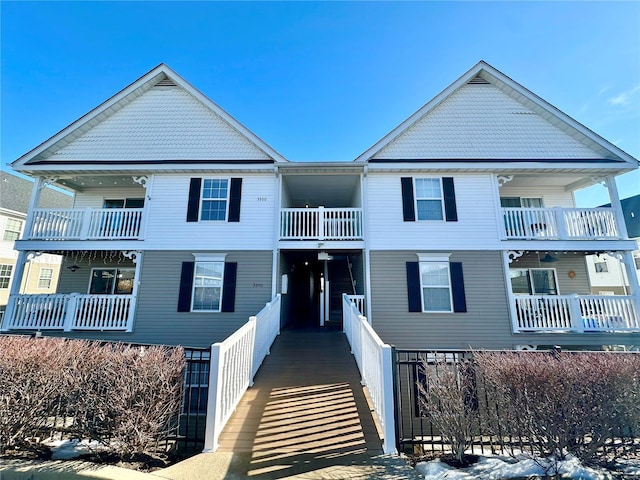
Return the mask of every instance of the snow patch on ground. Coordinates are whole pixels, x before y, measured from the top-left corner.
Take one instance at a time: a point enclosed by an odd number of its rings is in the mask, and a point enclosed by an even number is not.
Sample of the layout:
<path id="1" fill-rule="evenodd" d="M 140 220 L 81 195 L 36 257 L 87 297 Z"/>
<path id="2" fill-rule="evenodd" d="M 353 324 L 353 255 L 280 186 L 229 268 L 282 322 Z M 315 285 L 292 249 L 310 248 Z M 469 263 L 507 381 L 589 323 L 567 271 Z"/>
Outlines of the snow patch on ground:
<path id="1" fill-rule="evenodd" d="M 46 445 L 52 450 L 52 460 L 65 460 L 77 458 L 83 455 L 91 454 L 106 448 L 98 441 L 79 440 L 75 439 L 73 440 L 46 440 L 42 443 Z"/>
<path id="2" fill-rule="evenodd" d="M 596 470 L 582 465 L 576 457 L 568 457 L 560 462 L 553 459 L 535 459 L 523 456 L 515 458 L 495 456 L 491 457 L 481 456 L 477 464 L 461 469 L 456 469 L 438 460 L 418 463 L 415 468 L 427 480 L 497 480 L 521 477 L 543 477 L 549 475 L 559 474 L 568 479 L 583 480 L 604 480 L 610 478 L 610 472 L 602 470 Z M 619 462 L 621 471 L 628 475 L 640 475 L 640 462 L 629 462 Z"/>

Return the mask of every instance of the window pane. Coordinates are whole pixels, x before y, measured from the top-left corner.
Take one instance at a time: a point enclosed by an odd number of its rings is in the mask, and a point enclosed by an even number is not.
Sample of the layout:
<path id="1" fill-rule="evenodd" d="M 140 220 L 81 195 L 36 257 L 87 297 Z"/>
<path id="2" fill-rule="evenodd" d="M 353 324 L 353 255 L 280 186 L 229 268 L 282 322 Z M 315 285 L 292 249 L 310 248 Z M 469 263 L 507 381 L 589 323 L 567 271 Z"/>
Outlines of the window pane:
<path id="1" fill-rule="evenodd" d="M 424 302 L 423 311 L 451 311 L 451 307 L 450 292 L 448 288 L 423 288 L 423 295 Z"/>
<path id="2" fill-rule="evenodd" d="M 535 294 L 549 294 L 556 295 L 558 294 L 554 272 L 552 269 L 531 269 L 531 275 Z"/>
<path id="3" fill-rule="evenodd" d="M 3 240 L 8 241 L 14 241 L 19 238 L 22 227 L 22 221 L 14 219 L 7 219 L 5 231 L 3 236 Z"/>
<path id="4" fill-rule="evenodd" d="M 531 289 L 529 277 L 528 270 L 524 269 L 510 269 L 509 271 L 511 279 L 512 292 L 518 294 L 532 294 Z"/>
<path id="5" fill-rule="evenodd" d="M 442 205 L 440 200 L 418 200 L 417 203 L 418 216 L 418 220 L 443 220 Z"/>
<path id="6" fill-rule="evenodd" d="M 228 190 L 228 180 L 224 179 L 205 179 L 203 183 L 202 194 L 201 220 L 220 220 L 224 221 L 226 217 Z"/>
<path id="7" fill-rule="evenodd" d="M 116 269 L 93 269 L 89 293 L 92 294 L 111 294 L 113 291 L 116 273 Z"/>
<path id="8" fill-rule="evenodd" d="M 224 266 L 224 262 L 197 262 L 195 266 L 194 278 L 193 301 L 193 305 L 192 310 L 204 310 L 219 311 L 220 307 Z"/>
<path id="9" fill-rule="evenodd" d="M 226 201 L 211 201 L 207 200 L 202 202 L 201 220 L 225 220 L 226 216 Z"/>
<path id="10" fill-rule="evenodd" d="M 415 183 L 416 189 L 416 198 L 441 198 L 440 179 L 436 178 L 430 179 L 429 177 L 425 179 L 416 179 Z"/>
<path id="11" fill-rule="evenodd" d="M 447 263 L 425 262 L 421 262 L 420 267 L 421 265 L 422 285 L 425 286 L 449 286 L 449 271 Z"/>
<path id="12" fill-rule="evenodd" d="M 133 285 L 135 274 L 135 269 L 119 269 L 117 272 L 117 279 L 115 287 L 115 294 L 132 294 L 133 289 Z"/>

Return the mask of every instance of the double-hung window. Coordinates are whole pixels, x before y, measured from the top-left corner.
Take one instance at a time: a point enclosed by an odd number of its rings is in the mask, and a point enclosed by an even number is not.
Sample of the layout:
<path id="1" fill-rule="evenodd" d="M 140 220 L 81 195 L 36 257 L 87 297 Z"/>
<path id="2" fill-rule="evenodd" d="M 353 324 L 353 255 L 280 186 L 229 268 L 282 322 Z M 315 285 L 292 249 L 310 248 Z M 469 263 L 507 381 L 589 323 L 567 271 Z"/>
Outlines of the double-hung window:
<path id="1" fill-rule="evenodd" d="M 8 241 L 14 241 L 19 239 L 22 228 L 23 222 L 20 220 L 9 218 L 8 217 L 3 236 L 3 240 Z"/>
<path id="2" fill-rule="evenodd" d="M 452 297 L 449 266 L 449 260 L 427 259 L 421 259 L 419 263 L 420 269 L 420 277 L 422 297 L 422 307 L 423 312 L 452 312 Z"/>
<path id="3" fill-rule="evenodd" d="M 0 289 L 6 289 L 9 287 L 9 283 L 11 278 L 13 267 L 12 265 L 4 264 L 0 264 Z"/>
<path id="4" fill-rule="evenodd" d="M 443 198 L 441 182 L 441 178 L 415 178 L 415 191 L 417 218 L 419 220 L 444 220 L 444 215 Z"/>
<path id="5" fill-rule="evenodd" d="M 224 267 L 224 261 L 195 261 L 191 311 L 221 312 Z"/>
<path id="6" fill-rule="evenodd" d="M 227 213 L 229 190 L 228 179 L 203 179 L 201 199 L 200 220 L 204 220 L 225 221 L 227 217 Z"/>
<path id="7" fill-rule="evenodd" d="M 52 279 L 53 279 L 53 268 L 41 268 L 39 274 L 37 289 L 47 289 L 51 288 Z"/>

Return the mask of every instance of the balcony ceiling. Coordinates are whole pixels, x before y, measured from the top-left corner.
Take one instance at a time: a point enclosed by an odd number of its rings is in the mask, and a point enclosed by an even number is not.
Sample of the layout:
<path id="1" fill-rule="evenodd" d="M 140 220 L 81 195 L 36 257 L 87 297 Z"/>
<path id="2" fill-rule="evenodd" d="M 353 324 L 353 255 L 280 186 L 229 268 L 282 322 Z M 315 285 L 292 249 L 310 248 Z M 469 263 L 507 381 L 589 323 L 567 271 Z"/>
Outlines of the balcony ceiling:
<path id="1" fill-rule="evenodd" d="M 289 195 L 292 207 L 303 207 L 308 204 L 311 207 L 323 206 L 331 208 L 353 206 L 352 201 L 354 193 L 357 189 L 359 184 L 359 175 L 319 175 L 303 175 L 297 176 L 293 175 L 283 177 L 285 188 Z"/>

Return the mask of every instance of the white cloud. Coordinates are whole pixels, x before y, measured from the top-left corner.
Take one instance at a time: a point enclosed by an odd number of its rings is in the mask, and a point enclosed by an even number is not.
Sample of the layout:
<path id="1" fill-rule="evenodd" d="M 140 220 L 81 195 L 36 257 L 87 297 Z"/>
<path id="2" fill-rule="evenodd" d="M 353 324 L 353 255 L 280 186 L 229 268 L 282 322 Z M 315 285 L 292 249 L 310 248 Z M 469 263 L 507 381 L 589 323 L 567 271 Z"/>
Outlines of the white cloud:
<path id="1" fill-rule="evenodd" d="M 623 92 L 614 97 L 611 98 L 607 101 L 612 105 L 621 106 L 625 106 L 629 105 L 632 101 L 633 97 L 640 91 L 640 85 L 639 85 L 626 92 Z"/>

